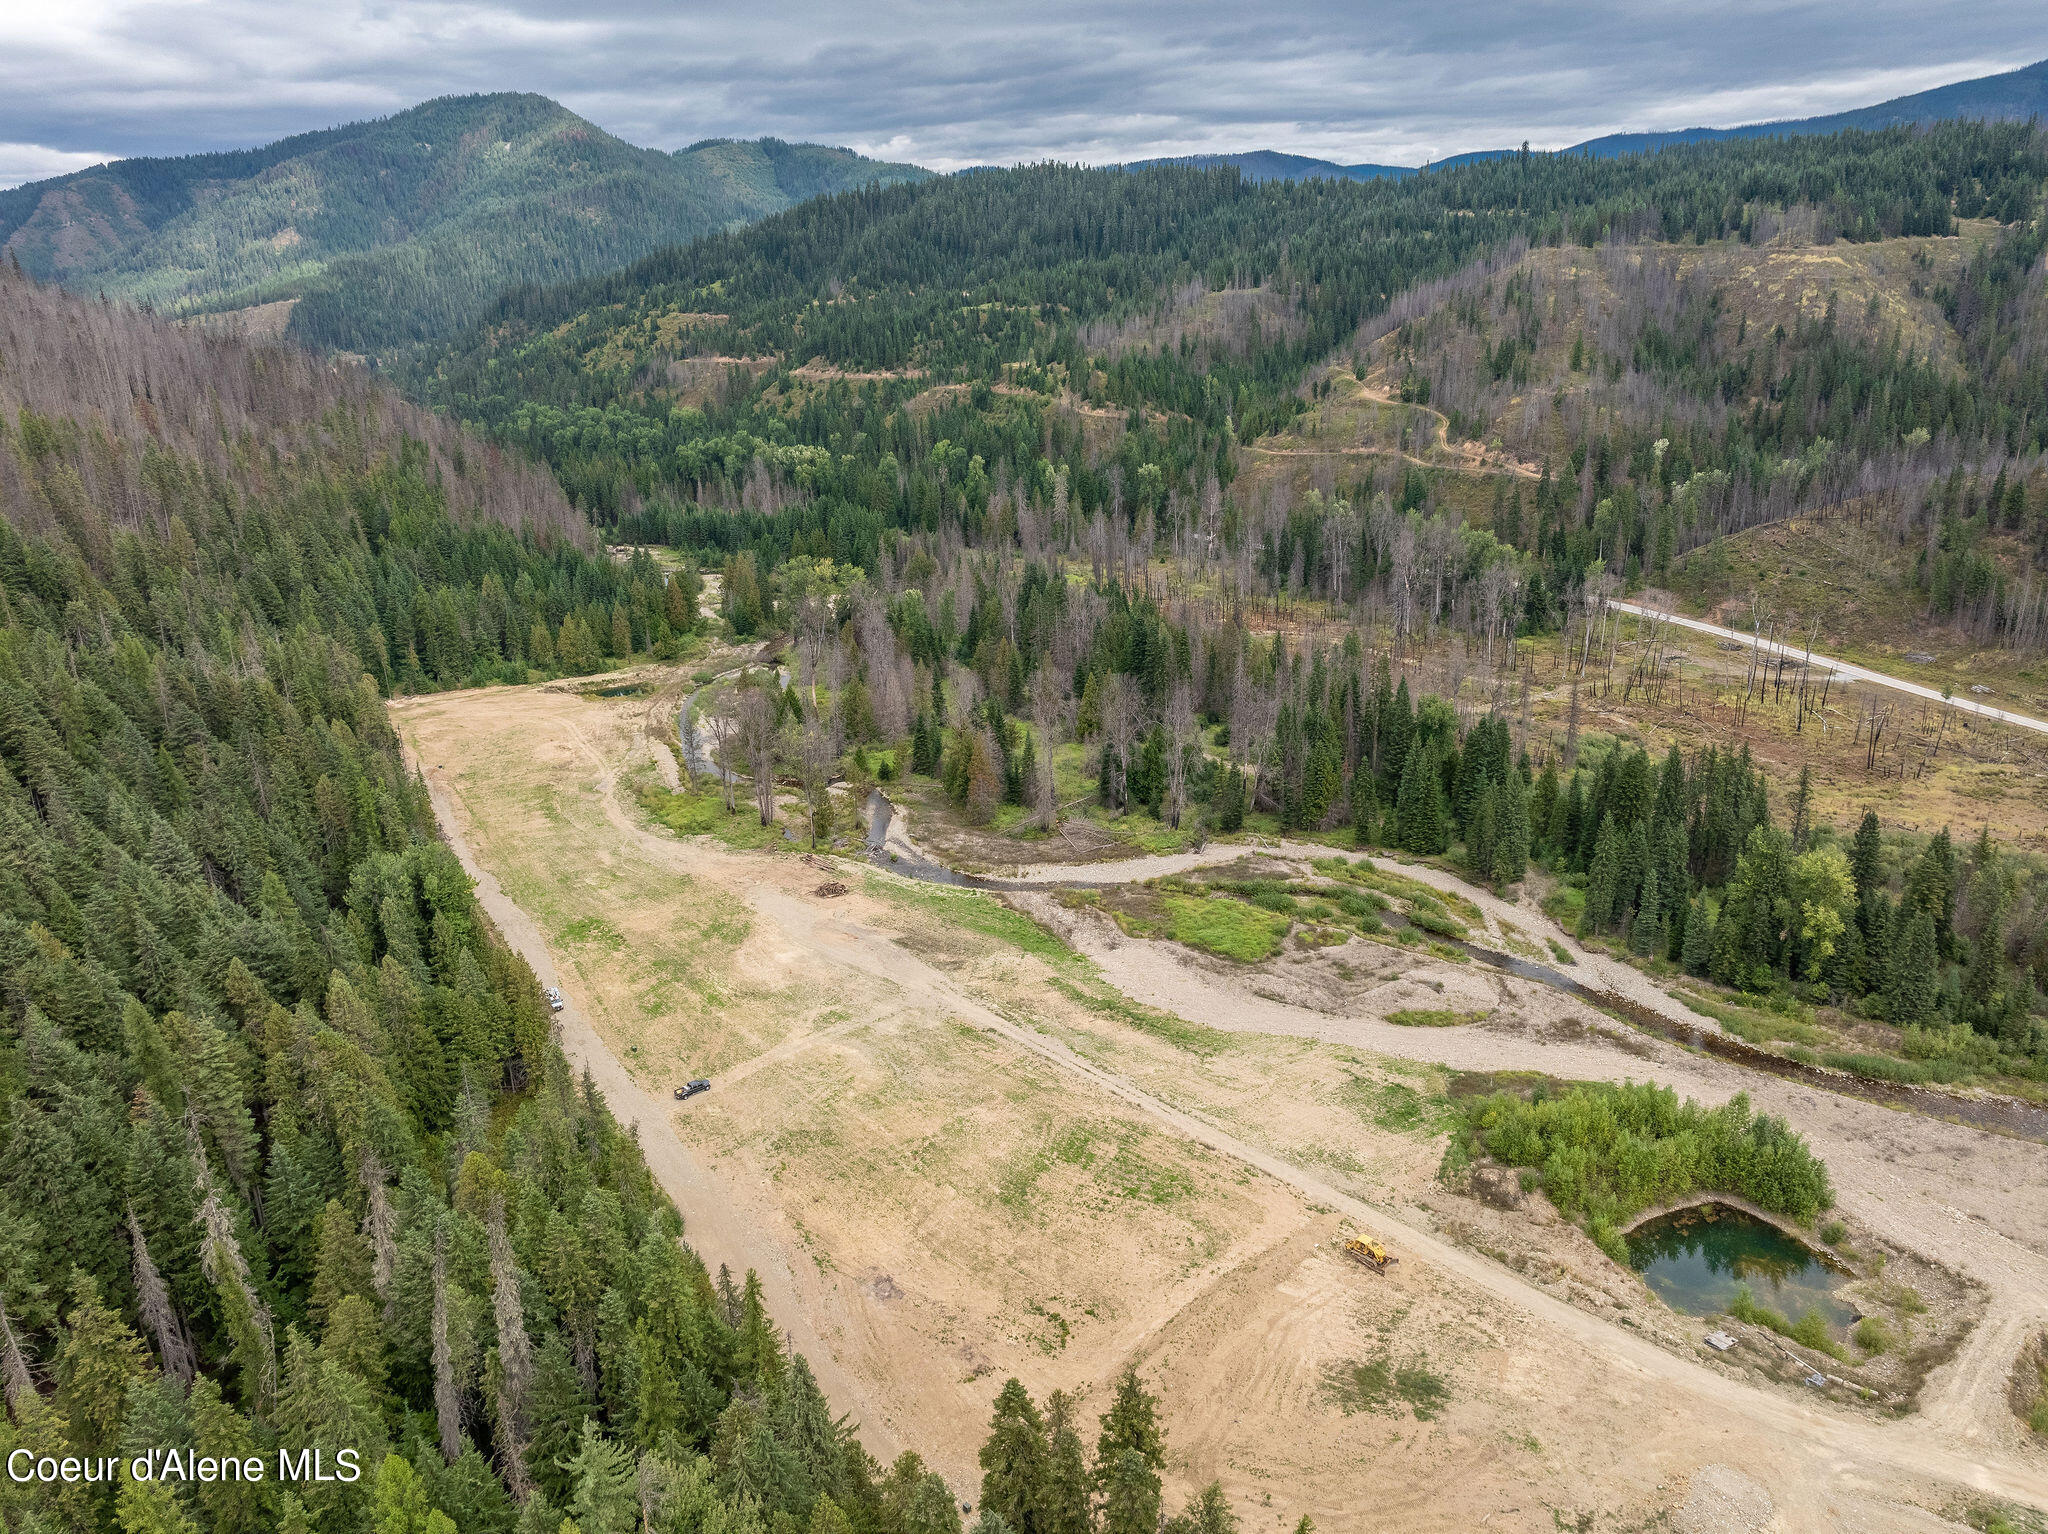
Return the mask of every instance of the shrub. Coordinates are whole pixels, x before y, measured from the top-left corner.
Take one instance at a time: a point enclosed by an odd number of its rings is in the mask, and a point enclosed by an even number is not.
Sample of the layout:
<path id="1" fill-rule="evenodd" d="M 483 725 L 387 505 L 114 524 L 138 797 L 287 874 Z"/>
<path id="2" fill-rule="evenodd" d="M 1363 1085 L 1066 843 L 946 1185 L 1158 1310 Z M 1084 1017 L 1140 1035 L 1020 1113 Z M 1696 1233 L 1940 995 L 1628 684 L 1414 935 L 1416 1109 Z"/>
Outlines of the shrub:
<path id="1" fill-rule="evenodd" d="M 1487 1153 L 1506 1165 L 1539 1168 L 1545 1191 L 1561 1211 L 1584 1222 L 1617 1225 L 1640 1209 L 1703 1190 L 1735 1193 L 1770 1211 L 1806 1222 L 1833 1205 L 1833 1194 L 1826 1170 L 1798 1135 L 1777 1118 L 1753 1114 L 1745 1093 L 1712 1110 L 1650 1083 L 1576 1084 L 1555 1095 L 1540 1088 L 1528 1101 L 1505 1092 L 1472 1100 L 1465 1109 L 1465 1129 Z"/>
<path id="2" fill-rule="evenodd" d="M 1480 1021 L 1489 1014 L 1485 1011 L 1459 1011 L 1451 1009 L 1400 1009 L 1387 1014 L 1386 1021 L 1399 1026 L 1430 1027 L 1460 1026 Z"/>
<path id="3" fill-rule="evenodd" d="M 1808 1310 L 1794 1323 L 1782 1314 L 1757 1302 L 1747 1284 L 1739 1285 L 1729 1308 L 1729 1314 L 1738 1320 L 1763 1327 L 1843 1362 L 1847 1361 L 1846 1351 L 1831 1336 L 1824 1318 L 1817 1311 Z"/>
<path id="4" fill-rule="evenodd" d="M 1868 1355 L 1882 1354 L 1890 1350 L 1894 1341 L 1889 1327 L 1881 1317 L 1869 1316 L 1859 1321 L 1853 1333 L 1853 1338 L 1858 1348 Z"/>

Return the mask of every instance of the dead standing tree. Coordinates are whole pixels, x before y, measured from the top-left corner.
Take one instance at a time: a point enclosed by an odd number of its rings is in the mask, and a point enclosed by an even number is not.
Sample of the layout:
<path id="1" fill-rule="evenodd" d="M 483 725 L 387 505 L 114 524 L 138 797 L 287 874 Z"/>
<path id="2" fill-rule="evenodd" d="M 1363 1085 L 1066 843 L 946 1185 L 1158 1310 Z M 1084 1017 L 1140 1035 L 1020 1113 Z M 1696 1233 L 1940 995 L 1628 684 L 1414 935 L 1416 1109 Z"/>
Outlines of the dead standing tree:
<path id="1" fill-rule="evenodd" d="M 777 742 L 778 700 L 768 687 L 755 684 L 741 686 L 735 705 L 734 731 L 739 756 L 752 778 L 756 804 L 761 826 L 773 824 L 775 805 L 774 766 Z"/>

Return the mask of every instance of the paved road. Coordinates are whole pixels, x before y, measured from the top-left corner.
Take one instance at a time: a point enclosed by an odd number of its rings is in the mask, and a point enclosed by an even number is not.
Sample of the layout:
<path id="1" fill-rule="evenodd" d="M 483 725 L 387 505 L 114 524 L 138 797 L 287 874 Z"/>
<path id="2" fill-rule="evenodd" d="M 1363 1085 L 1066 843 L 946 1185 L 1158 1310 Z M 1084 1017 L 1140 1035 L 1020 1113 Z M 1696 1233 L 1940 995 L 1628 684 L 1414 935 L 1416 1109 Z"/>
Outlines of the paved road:
<path id="1" fill-rule="evenodd" d="M 1812 663 L 1846 679 L 1878 685 L 1949 706 L 1971 714 L 2048 735 L 2048 721 L 1993 707 L 1964 696 L 1945 697 L 1938 690 L 1814 652 L 1810 658 Z M 1808 658 L 1804 648 L 1764 639 L 1736 630 L 1629 602 L 1611 601 L 1609 605 L 1619 611 L 1639 617 L 1652 617 L 1717 638 L 1728 639 L 1762 650 L 1765 654 L 1796 659 Z"/>

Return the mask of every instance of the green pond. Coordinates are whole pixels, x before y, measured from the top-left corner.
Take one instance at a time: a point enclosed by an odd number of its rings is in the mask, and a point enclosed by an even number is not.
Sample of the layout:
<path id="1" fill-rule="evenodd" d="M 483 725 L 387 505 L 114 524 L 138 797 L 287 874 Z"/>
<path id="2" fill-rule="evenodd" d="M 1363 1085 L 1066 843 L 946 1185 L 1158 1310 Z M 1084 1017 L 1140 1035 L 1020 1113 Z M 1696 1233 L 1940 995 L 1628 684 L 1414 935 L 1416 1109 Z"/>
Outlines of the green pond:
<path id="1" fill-rule="evenodd" d="M 1740 1285 L 1747 1284 L 1757 1302 L 1793 1320 L 1813 1309 L 1834 1327 L 1846 1326 L 1857 1318 L 1857 1310 L 1832 1292 L 1841 1276 L 1807 1248 L 1766 1223 L 1726 1206 L 1707 1204 L 1650 1220 L 1625 1237 L 1633 1267 L 1643 1275 L 1650 1288 L 1674 1310 L 1698 1316 L 1726 1312 Z"/>

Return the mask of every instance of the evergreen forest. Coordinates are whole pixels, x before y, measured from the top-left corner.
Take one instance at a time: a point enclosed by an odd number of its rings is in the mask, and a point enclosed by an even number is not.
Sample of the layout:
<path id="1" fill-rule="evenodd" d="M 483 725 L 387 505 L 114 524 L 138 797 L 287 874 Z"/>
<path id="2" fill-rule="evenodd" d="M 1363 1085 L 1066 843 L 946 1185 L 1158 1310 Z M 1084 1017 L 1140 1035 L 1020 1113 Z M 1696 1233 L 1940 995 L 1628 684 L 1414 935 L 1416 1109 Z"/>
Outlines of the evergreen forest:
<path id="1" fill-rule="evenodd" d="M 559 1052 L 537 982 L 483 916 L 385 717 L 390 694 L 504 676 L 546 676 L 549 628 L 610 655 L 660 646 L 674 633 L 658 579 L 608 558 L 546 478 L 346 370 L 282 349 L 222 341 L 0 272 L 0 900 L 0 1453 L 51 1466 L 48 1482 L 0 1479 L 0 1521 L 21 1534 L 366 1534 L 655 1529 L 953 1534 L 952 1494 L 911 1455 L 884 1470 L 867 1456 L 764 1310 L 758 1281 L 705 1270 L 629 1134 Z M 155 1450 L 157 1479 L 105 1471 Z M 281 1474 L 317 1450 L 327 1479 Z"/>

